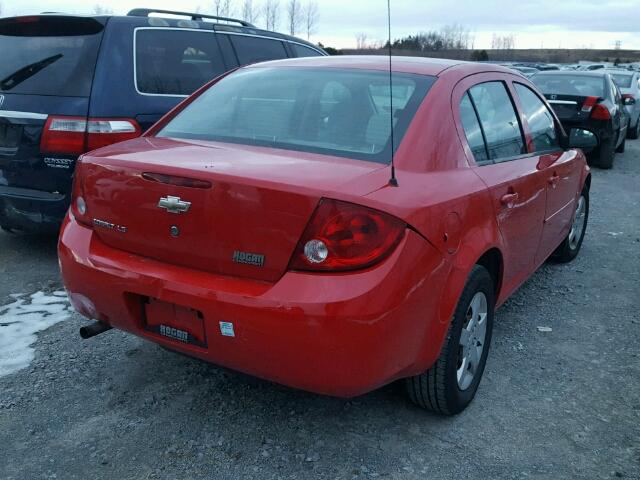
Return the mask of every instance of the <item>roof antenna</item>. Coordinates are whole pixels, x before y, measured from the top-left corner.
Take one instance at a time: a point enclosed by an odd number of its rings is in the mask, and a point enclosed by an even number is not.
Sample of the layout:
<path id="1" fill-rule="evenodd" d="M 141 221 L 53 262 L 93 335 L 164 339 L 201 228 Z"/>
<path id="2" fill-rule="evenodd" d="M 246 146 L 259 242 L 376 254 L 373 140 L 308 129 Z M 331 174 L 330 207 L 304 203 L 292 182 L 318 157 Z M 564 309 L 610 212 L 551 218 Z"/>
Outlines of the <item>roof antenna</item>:
<path id="1" fill-rule="evenodd" d="M 394 164 L 395 150 L 394 125 L 393 92 L 392 55 L 391 18 L 391 6 L 390 4 L 391 0 L 387 0 L 388 12 L 388 45 L 389 67 L 389 82 L 390 104 L 390 121 L 391 133 L 390 137 L 391 143 L 391 176 L 388 184 L 393 187 L 398 187 L 398 182 L 395 173 L 395 162 Z"/>

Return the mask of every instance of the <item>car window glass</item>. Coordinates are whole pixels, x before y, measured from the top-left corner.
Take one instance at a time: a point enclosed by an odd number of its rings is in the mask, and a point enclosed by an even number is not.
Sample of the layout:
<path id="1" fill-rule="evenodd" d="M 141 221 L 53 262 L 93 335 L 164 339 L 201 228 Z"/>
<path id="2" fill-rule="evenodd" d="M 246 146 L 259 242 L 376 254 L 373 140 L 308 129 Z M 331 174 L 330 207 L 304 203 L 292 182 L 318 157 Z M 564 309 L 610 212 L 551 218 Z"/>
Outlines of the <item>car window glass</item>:
<path id="1" fill-rule="evenodd" d="M 157 136 L 165 137 L 217 141 L 318 153 L 386 163 L 391 159 L 391 126 L 393 118 L 395 149 L 399 146 L 418 108 L 436 78 L 424 75 L 394 74 L 394 108 L 392 117 L 388 73 L 331 68 L 319 69 L 309 67 L 293 68 L 263 66 L 243 69 L 225 78 L 202 94 L 171 120 Z"/>
<path id="2" fill-rule="evenodd" d="M 531 79 L 534 84 L 546 95 L 553 94 L 560 95 L 605 97 L 605 87 L 603 76 L 597 76 L 573 74 L 556 74 L 552 75 L 536 74 Z"/>
<path id="3" fill-rule="evenodd" d="M 533 144 L 536 152 L 559 149 L 559 142 L 554 120 L 553 116 L 549 110 L 539 97 L 529 88 L 523 84 L 515 83 L 515 88 L 521 103 L 523 111 L 531 132 Z"/>
<path id="4" fill-rule="evenodd" d="M 242 65 L 277 59 L 287 58 L 287 54 L 283 42 L 276 40 L 240 35 L 231 35 L 231 41 L 238 57 L 239 63 Z"/>
<path id="5" fill-rule="evenodd" d="M 510 158 L 526 153 L 521 129 L 515 110 L 505 86 L 502 82 L 488 82 L 477 85 L 470 89 L 469 93 L 476 107 L 481 124 L 486 137 L 488 151 L 490 160 L 497 160 Z"/>
<path id="6" fill-rule="evenodd" d="M 290 43 L 290 47 L 292 48 L 294 52 L 296 57 L 305 57 L 322 56 L 322 54 L 316 50 L 296 43 Z"/>
<path id="7" fill-rule="evenodd" d="M 488 162 L 487 152 L 481 128 L 471 100 L 467 92 L 464 96 L 460 104 L 460 112 L 461 120 L 467 141 L 477 163 L 481 164 Z"/>
<path id="8" fill-rule="evenodd" d="M 226 70 L 221 58 L 214 33 L 157 29 L 136 31 L 136 82 L 138 90 L 143 93 L 154 94 L 188 95 Z"/>
<path id="9" fill-rule="evenodd" d="M 93 78 L 103 27 L 90 19 L 76 18 L 60 21 L 44 18 L 36 22 L 12 22 L 0 29 L 0 92 L 23 94 L 84 97 L 90 95 Z"/>
<path id="10" fill-rule="evenodd" d="M 632 81 L 633 77 L 633 75 L 621 74 L 611 74 L 611 76 L 613 80 L 619 88 L 631 88 Z"/>

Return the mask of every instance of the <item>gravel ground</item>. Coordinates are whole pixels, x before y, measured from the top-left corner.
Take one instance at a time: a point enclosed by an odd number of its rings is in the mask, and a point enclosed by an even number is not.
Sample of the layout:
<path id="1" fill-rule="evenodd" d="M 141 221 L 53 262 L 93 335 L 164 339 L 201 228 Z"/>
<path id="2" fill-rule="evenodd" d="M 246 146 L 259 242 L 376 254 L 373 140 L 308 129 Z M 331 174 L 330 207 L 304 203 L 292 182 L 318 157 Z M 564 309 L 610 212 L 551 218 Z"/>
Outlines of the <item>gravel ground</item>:
<path id="1" fill-rule="evenodd" d="M 89 341 L 80 341 L 77 331 L 83 320 L 76 314 L 38 334 L 33 362 L 26 368 L 0 379 L 0 479 L 89 479 L 93 478 L 142 479 L 398 478 L 415 479 L 561 479 L 640 478 L 640 318 L 637 306 L 640 288 L 640 141 L 628 142 L 626 154 L 617 156 L 613 171 L 594 170 L 590 224 L 581 255 L 572 265 L 544 265 L 498 313 L 487 369 L 475 401 L 464 413 L 454 418 L 439 418 L 410 405 L 398 383 L 354 400 L 333 399 L 300 392 L 224 370 L 162 350 L 157 346 L 113 330 Z M 54 239 L 0 233 L 0 305 L 14 301 L 10 295 L 60 289 Z M 552 328 L 551 332 L 538 331 L 539 326 Z"/>

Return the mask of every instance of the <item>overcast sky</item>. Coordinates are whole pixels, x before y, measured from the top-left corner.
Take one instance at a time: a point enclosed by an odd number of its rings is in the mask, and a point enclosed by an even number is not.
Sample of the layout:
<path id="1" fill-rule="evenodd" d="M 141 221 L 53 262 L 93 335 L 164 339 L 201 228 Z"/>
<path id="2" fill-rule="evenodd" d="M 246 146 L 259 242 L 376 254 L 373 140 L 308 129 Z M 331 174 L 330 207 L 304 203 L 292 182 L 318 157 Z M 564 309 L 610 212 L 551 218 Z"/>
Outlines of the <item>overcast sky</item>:
<path id="1" fill-rule="evenodd" d="M 515 35 L 515 48 L 614 48 L 616 41 L 620 41 L 623 49 L 640 49 L 640 0 L 453 0 L 392 0 L 392 34 L 394 38 L 426 30 L 435 29 L 457 22 L 470 30 L 475 36 L 474 48 L 490 48 L 492 35 Z M 386 39 L 386 0 L 317 0 L 320 15 L 317 32 L 311 37 L 312 41 L 342 48 L 355 46 L 357 33 L 366 33 L 370 41 L 382 41 Z M 213 11 L 212 0 L 70 0 L 0 0 L 3 16 L 37 13 L 44 11 L 91 13 L 94 3 L 111 9 L 117 14 L 123 14 L 135 6 L 187 10 L 194 10 L 199 6 L 204 13 Z M 281 7 L 279 31 L 285 31 L 284 5 L 288 0 L 280 0 Z M 235 0 L 237 15 L 243 0 Z M 260 4 L 265 0 L 253 0 L 253 4 Z M 257 25 L 264 26 L 261 18 Z"/>

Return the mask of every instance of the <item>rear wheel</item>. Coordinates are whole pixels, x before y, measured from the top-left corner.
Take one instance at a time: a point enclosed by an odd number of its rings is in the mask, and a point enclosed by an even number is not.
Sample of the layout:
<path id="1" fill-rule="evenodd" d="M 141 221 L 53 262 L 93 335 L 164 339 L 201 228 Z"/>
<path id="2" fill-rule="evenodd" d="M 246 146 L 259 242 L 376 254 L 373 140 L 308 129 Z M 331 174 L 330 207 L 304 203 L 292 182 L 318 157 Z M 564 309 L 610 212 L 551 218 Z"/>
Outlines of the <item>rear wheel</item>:
<path id="1" fill-rule="evenodd" d="M 580 250 L 586 231 L 589 213 L 589 192 L 585 187 L 578 200 L 575 211 L 571 228 L 567 236 L 554 253 L 552 258 L 561 263 L 567 263 L 576 258 Z"/>
<path id="2" fill-rule="evenodd" d="M 629 130 L 627 136 L 628 139 L 638 139 L 640 136 L 640 118 L 638 118 L 636 123 L 635 128 Z"/>
<path id="3" fill-rule="evenodd" d="M 494 286 L 490 274 L 484 267 L 477 265 L 473 268 L 457 306 L 439 358 L 435 364 L 423 374 L 406 379 L 406 386 L 410 399 L 422 408 L 444 415 L 454 415 L 464 410 L 474 397 L 478 388 L 485 366 L 491 340 L 494 314 Z"/>
<path id="4" fill-rule="evenodd" d="M 608 169 L 612 168 L 615 151 L 615 145 L 612 138 L 611 139 L 601 142 L 600 146 L 596 152 L 595 150 L 594 160 L 594 164 L 600 168 L 604 169 Z"/>

